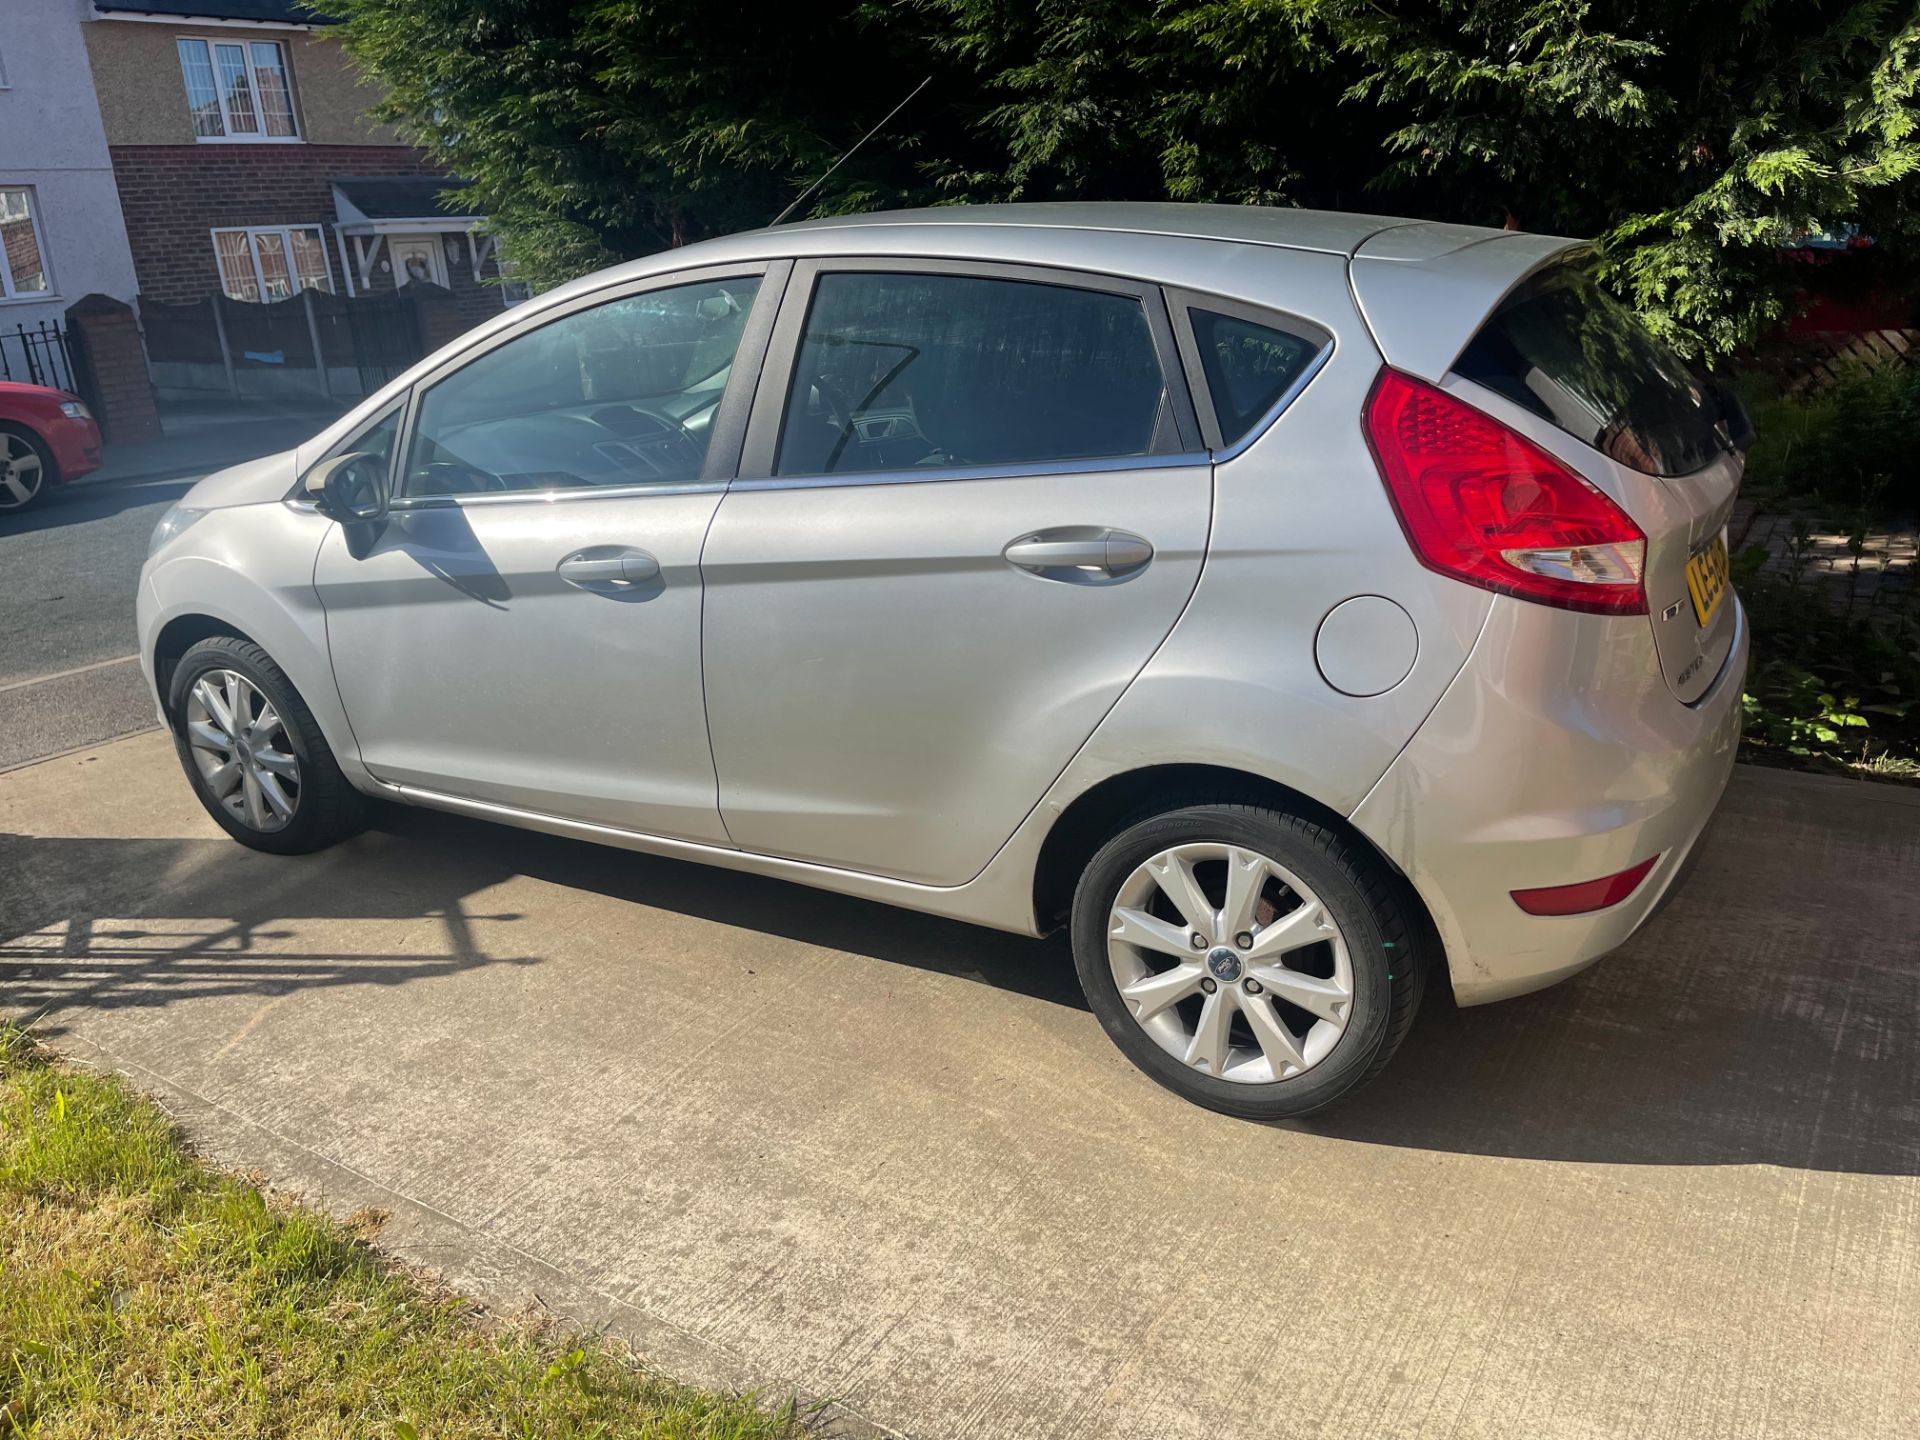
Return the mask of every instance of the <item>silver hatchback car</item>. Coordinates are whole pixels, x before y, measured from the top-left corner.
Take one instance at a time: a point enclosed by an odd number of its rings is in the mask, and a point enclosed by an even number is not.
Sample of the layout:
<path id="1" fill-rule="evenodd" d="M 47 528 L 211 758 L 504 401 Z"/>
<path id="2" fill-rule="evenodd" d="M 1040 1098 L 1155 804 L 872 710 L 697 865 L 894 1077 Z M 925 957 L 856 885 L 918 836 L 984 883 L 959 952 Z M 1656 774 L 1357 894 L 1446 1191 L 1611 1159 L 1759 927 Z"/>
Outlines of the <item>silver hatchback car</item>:
<path id="1" fill-rule="evenodd" d="M 955 208 L 808 223 L 709 242 L 603 271 L 500 315 L 409 371 L 307 444 L 205 479 L 159 525 L 139 586 L 140 653 L 192 787 L 237 841 L 280 854 L 312 851 L 352 832 L 374 797 L 782 878 L 1031 935 L 1069 926 L 1081 983 L 1106 1032 L 1150 1076 L 1201 1105 L 1260 1119 L 1317 1109 L 1379 1072 L 1407 1031 L 1430 977 L 1471 1005 L 1547 986 L 1623 943 L 1675 886 L 1724 788 L 1737 744 L 1747 627 L 1728 585 L 1724 531 L 1750 436 L 1738 407 L 1700 384 L 1590 279 L 1573 240 L 1306 210 L 1112 204 Z"/>

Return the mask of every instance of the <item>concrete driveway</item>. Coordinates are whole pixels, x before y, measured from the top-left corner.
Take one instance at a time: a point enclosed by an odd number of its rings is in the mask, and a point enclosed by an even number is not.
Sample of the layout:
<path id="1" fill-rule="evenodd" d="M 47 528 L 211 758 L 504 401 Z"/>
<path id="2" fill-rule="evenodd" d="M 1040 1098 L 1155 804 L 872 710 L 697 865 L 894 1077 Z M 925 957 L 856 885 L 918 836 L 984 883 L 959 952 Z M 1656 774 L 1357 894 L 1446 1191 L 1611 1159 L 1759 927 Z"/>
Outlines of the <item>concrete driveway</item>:
<path id="1" fill-rule="evenodd" d="M 1920 793 L 1742 768 L 1692 886 L 1630 949 L 1555 992 L 1472 1013 L 1431 1001 L 1404 1053 L 1375 1089 L 1323 1121 L 1277 1129 L 1185 1107 L 1131 1070 L 1079 1004 L 1065 950 L 760 881 L 414 811 L 321 858 L 276 861 L 232 846 L 196 809 L 162 736 L 146 735 L 0 777 L 0 1010 L 33 1016 L 61 1049 L 123 1069 L 167 1102 L 209 1150 L 337 1207 L 386 1206 L 392 1247 L 503 1308 L 539 1301 L 627 1336 L 669 1372 L 840 1400 L 840 1425 L 929 1437 L 1911 1437 L 1920 1418 Z"/>

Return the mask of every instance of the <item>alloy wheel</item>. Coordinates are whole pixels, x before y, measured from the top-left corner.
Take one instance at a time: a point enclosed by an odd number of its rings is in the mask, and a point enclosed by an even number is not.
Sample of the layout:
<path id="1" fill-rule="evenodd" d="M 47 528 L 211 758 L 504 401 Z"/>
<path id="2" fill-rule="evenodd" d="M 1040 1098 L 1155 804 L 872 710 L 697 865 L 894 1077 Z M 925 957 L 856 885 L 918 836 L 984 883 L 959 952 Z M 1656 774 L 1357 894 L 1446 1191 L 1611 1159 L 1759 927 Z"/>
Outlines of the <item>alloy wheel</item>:
<path id="1" fill-rule="evenodd" d="M 1326 1058 L 1345 1032 L 1352 1013 L 1354 982 L 1348 945 L 1324 903 L 1300 878 L 1266 856 L 1241 846 L 1206 842 L 1178 845 L 1145 859 L 1122 883 L 1109 913 L 1108 963 L 1122 1002 L 1143 1031 L 1161 1048 L 1198 1073 L 1242 1084 L 1269 1084 L 1302 1074 Z"/>
<path id="2" fill-rule="evenodd" d="M 300 797 L 300 769 L 284 722 L 266 695 L 245 676 L 233 670 L 212 669 L 197 678 L 189 691 L 186 709 L 187 738 L 192 759 L 211 797 L 236 819 L 254 830 L 266 832 L 282 829 L 294 816 Z"/>
<path id="3" fill-rule="evenodd" d="M 10 433 L 0 433 L 0 512 L 22 508 L 34 500 L 44 482 L 44 467 L 40 455 L 24 437 Z"/>

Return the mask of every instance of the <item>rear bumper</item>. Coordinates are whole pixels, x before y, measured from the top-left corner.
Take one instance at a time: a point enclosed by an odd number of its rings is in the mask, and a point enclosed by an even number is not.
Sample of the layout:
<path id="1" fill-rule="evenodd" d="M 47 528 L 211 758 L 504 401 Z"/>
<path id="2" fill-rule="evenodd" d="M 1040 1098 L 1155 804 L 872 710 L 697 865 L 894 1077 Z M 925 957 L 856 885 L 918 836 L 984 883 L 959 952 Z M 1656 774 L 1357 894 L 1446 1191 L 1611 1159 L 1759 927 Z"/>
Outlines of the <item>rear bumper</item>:
<path id="1" fill-rule="evenodd" d="M 1685 871 L 1725 787 L 1738 745 L 1749 636 L 1743 611 L 1729 658 L 1706 694 L 1689 706 L 1676 700 L 1660 668 L 1646 618 L 1573 615 L 1505 598 L 1497 601 L 1472 656 L 1425 724 L 1350 818 L 1412 879 L 1441 931 L 1457 1001 L 1468 1006 L 1526 993 L 1571 975 L 1626 941 L 1671 892 Z M 1510 897 L 1515 889 L 1562 885 L 1615 874 L 1655 855 L 1656 866 L 1628 899 L 1604 911 L 1574 916 L 1528 916 Z"/>

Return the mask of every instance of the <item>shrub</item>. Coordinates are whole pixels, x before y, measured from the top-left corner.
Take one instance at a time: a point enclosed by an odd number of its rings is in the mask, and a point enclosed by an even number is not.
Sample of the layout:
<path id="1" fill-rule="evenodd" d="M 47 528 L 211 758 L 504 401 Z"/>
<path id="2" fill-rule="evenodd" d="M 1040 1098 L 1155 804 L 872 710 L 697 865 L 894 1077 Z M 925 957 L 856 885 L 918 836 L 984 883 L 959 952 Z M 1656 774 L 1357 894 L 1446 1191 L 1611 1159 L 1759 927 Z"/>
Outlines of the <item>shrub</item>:
<path id="1" fill-rule="evenodd" d="M 1807 505 L 1846 524 L 1857 517 L 1876 519 L 1920 509 L 1920 364 L 1890 364 L 1873 369 L 1857 363 L 1846 368 L 1837 383 L 1804 397 L 1786 397 L 1752 380 L 1742 387 L 1758 437 L 1748 457 L 1746 487 L 1751 498 L 1772 508 Z"/>

